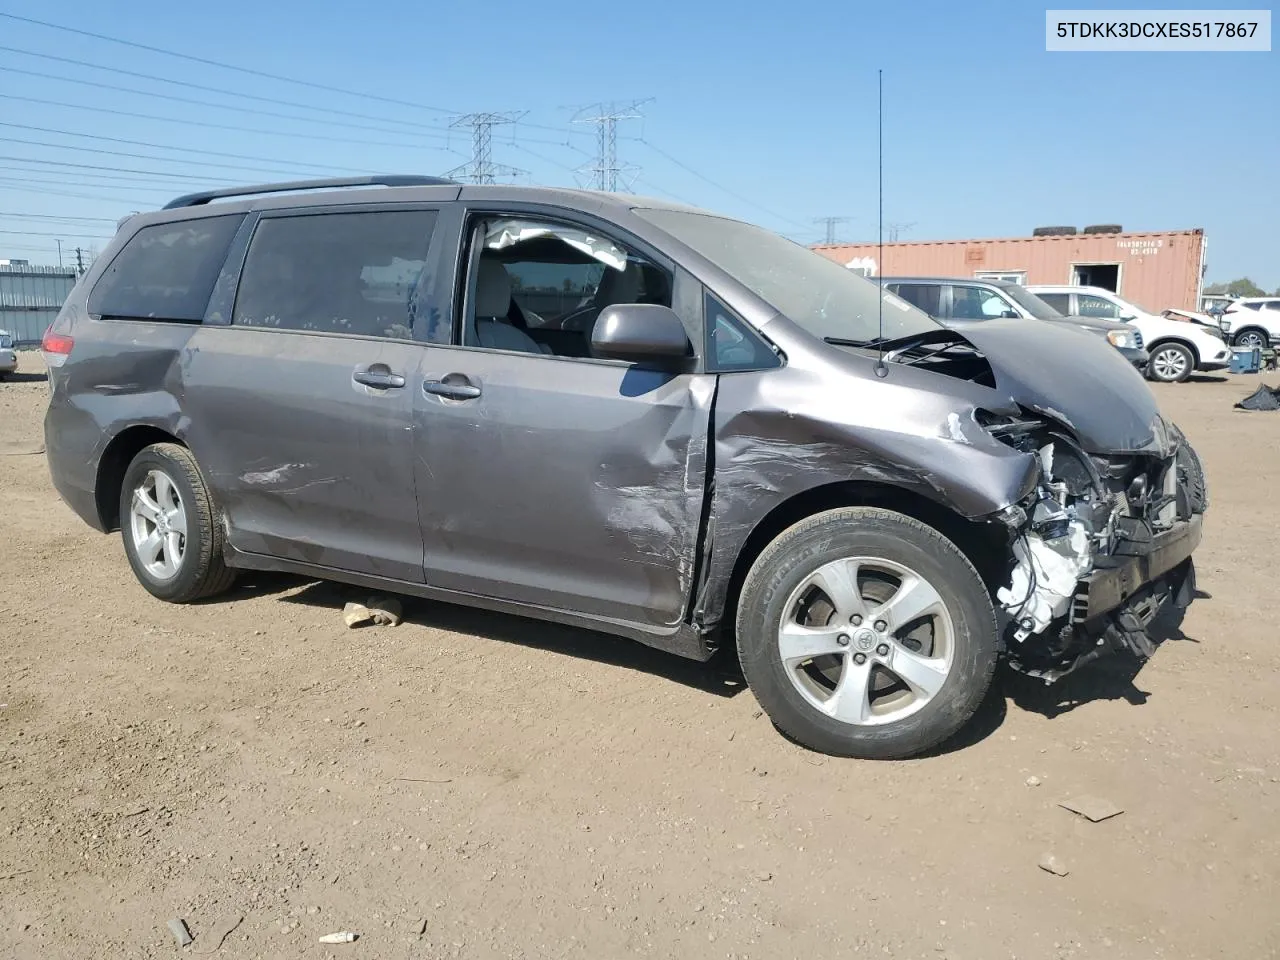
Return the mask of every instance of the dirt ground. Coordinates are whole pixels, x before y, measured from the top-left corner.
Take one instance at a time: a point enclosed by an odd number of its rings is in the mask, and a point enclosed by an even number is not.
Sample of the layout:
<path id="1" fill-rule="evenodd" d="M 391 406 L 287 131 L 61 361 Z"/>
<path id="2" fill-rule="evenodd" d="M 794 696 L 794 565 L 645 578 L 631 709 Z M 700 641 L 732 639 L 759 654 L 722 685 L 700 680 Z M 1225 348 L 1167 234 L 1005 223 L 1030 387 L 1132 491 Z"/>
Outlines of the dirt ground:
<path id="1" fill-rule="evenodd" d="M 893 957 L 962 960 L 1065 958 L 1259 958 L 1280 956 L 1280 727 L 1277 710 L 1274 478 L 1280 474 L 1280 416 L 1231 409 L 1261 378 L 1220 377 L 1155 389 L 1206 460 L 1212 504 L 1197 564 L 1202 593 L 1174 639 L 1137 675 L 1119 665 L 1083 673 L 1054 688 L 1005 676 L 963 739 L 928 758 L 899 764 L 832 760 L 790 744 L 761 715 L 729 656 L 701 666 L 601 635 L 410 599 L 403 626 L 346 630 L 339 610 L 358 590 L 282 577 L 249 577 L 225 600 L 183 608 L 154 601 L 133 580 L 118 539 L 92 533 L 55 497 L 41 450 L 46 384 L 37 354 L 24 354 L 21 377 L 0 387 L 0 958 L 162 957 L 216 951 L 218 957 L 685 958 Z M 1093 824 L 1056 804 L 1089 793 L 1120 804 L 1122 815 Z M 165 925 L 184 917 L 196 941 L 180 952 Z M 1048 852 L 1070 868 L 1063 878 L 1036 867 Z M 356 943 L 321 946 L 319 935 L 358 931 Z"/>

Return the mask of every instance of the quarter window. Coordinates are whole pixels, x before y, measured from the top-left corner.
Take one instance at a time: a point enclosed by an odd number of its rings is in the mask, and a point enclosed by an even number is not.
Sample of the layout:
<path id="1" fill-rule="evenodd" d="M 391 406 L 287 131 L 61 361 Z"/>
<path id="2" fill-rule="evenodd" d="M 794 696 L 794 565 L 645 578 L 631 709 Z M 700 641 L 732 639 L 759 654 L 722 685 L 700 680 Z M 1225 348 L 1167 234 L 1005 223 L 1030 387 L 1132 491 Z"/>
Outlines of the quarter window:
<path id="1" fill-rule="evenodd" d="M 713 295 L 708 293 L 705 299 L 705 325 L 707 341 L 707 366 L 713 372 L 727 372 L 766 369 L 779 366 L 779 359 L 776 353 L 763 342 L 759 336 Z"/>
<path id="2" fill-rule="evenodd" d="M 418 296 L 436 215 L 434 211 L 396 210 L 263 218 L 254 232 L 241 278 L 233 316 L 234 325 L 405 339 L 413 338 L 417 322 L 422 340 L 448 340 L 447 322 L 438 317 L 418 316 Z"/>
<path id="3" fill-rule="evenodd" d="M 198 323 L 203 319 L 211 292 L 224 262 L 229 245 L 242 219 L 241 214 L 180 221 L 143 227 L 129 240 L 98 281 L 88 299 L 88 313 L 100 316 L 125 319 L 149 319 L 175 322 Z"/>

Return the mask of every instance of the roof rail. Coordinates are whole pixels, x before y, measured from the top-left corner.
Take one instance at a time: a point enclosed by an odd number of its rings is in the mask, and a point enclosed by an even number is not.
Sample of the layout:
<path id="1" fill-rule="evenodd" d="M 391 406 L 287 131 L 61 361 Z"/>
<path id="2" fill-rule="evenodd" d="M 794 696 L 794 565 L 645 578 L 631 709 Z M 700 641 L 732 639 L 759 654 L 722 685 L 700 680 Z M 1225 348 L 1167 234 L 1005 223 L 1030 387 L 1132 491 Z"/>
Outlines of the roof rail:
<path id="1" fill-rule="evenodd" d="M 305 180 L 202 191 L 177 197 L 165 205 L 163 210 L 204 205 L 213 200 L 225 198 L 306 190 L 364 186 L 408 186 L 453 185 L 457 182 L 443 177 L 413 175 L 375 175 L 369 176 Z"/>

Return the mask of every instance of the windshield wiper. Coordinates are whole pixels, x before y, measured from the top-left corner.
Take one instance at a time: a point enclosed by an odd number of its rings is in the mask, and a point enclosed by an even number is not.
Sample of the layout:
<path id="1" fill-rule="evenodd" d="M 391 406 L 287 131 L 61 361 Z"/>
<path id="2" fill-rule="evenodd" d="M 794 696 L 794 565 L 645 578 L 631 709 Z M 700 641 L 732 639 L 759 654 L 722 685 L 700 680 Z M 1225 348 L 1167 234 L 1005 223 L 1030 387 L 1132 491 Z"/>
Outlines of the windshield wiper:
<path id="1" fill-rule="evenodd" d="M 879 337 L 868 340 L 857 340 L 835 337 L 823 337 L 823 341 L 828 344 L 840 346 L 860 348 L 875 347 L 891 342 L 891 339 L 886 337 Z"/>

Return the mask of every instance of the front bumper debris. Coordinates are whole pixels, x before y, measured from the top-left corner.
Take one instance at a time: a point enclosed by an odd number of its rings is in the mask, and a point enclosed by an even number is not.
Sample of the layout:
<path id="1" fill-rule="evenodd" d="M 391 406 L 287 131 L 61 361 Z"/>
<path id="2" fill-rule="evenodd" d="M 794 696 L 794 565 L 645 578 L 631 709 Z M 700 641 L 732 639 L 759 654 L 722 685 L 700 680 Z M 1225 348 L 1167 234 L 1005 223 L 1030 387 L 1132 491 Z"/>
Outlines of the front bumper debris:
<path id="1" fill-rule="evenodd" d="M 1196 592 L 1192 554 L 1201 541 L 1208 496 L 1202 464 L 1182 433 L 1170 424 L 1160 451 L 1107 457 L 1087 454 L 1069 433 L 1053 426 L 1037 427 L 1033 424 L 1004 428 L 1009 443 L 1039 456 L 1041 469 L 1036 491 L 1001 521 L 1009 528 L 1011 563 L 1008 584 L 995 592 L 1006 621 L 1005 647 L 1010 665 L 1049 683 L 1108 653 L 1127 652 L 1143 661 L 1153 654 L 1156 645 L 1147 629 L 1163 609 L 1188 606 Z"/>

